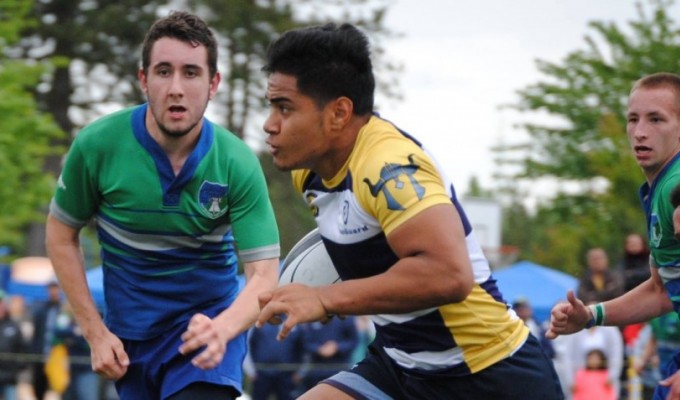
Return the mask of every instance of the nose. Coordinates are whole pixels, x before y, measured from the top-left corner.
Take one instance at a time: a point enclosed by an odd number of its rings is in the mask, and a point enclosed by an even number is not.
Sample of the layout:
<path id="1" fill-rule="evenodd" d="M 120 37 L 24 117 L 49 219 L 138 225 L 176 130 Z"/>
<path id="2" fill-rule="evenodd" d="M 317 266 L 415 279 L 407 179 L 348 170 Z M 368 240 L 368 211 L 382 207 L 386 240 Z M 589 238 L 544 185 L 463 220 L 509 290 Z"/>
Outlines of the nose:
<path id="1" fill-rule="evenodd" d="M 274 135 L 278 133 L 279 129 L 279 125 L 275 120 L 274 116 L 270 112 L 263 124 L 263 129 L 266 133 L 270 135 Z"/>
<path id="2" fill-rule="evenodd" d="M 182 75 L 179 73 L 174 73 L 171 79 L 169 90 L 169 95 L 174 96 L 182 96 L 183 94 Z"/>
<path id="3" fill-rule="evenodd" d="M 643 140 L 647 137 L 647 130 L 643 121 L 640 121 L 628 127 L 630 139 L 635 142 L 639 142 Z"/>

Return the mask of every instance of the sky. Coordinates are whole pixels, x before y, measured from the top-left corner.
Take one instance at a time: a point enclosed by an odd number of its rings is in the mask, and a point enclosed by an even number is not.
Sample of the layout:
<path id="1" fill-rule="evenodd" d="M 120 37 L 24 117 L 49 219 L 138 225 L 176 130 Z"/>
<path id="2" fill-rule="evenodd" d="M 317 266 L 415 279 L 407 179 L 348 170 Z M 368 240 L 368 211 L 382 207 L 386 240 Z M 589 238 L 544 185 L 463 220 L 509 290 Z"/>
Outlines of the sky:
<path id="1" fill-rule="evenodd" d="M 389 58 L 403 63 L 404 70 L 400 75 L 400 89 L 404 99 L 400 104 L 376 97 L 380 114 L 420 140 L 433 152 L 452 179 L 459 193 L 466 191 L 470 177 L 476 176 L 484 188 L 493 189 L 492 174 L 497 170 L 490 147 L 500 143 L 515 143 L 527 140 L 528 136 L 514 124 L 540 117 L 499 109 L 504 104 L 516 104 L 519 99 L 516 91 L 546 78 L 536 68 L 536 59 L 559 63 L 571 52 L 586 48 L 585 35 L 600 37 L 587 24 L 592 21 L 613 22 L 624 30 L 630 20 L 638 20 L 637 2 L 630 0 L 397 0 L 386 15 L 386 26 L 404 36 L 384 42 Z M 647 13 L 651 9 L 644 2 Z M 677 4 L 672 7 L 677 12 Z"/>

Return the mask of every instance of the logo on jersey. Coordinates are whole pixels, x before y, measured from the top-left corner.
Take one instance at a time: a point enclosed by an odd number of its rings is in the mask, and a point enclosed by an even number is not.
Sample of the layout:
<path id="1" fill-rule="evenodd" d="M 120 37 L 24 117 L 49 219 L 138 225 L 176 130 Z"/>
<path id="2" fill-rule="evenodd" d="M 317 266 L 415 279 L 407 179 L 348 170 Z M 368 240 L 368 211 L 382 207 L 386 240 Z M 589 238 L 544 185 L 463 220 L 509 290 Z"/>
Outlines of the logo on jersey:
<path id="1" fill-rule="evenodd" d="M 198 200 L 203 214 L 213 219 L 217 218 L 222 215 L 227 211 L 227 204 L 226 197 L 229 191 L 228 186 L 212 182 L 204 181 L 199 189 Z"/>
<path id="2" fill-rule="evenodd" d="M 319 210 L 318 206 L 314 205 L 313 203 L 317 196 L 315 193 L 311 192 L 307 192 L 305 197 L 308 205 L 312 213 L 312 214 L 315 218 L 319 216 Z"/>
<path id="3" fill-rule="evenodd" d="M 373 197 L 377 197 L 381 192 L 385 197 L 388 209 L 393 210 L 404 210 L 404 208 L 398 200 L 400 192 L 412 188 L 419 200 L 425 195 L 425 188 L 416 180 L 415 175 L 421 166 L 414 162 L 414 154 L 408 156 L 409 163 L 405 164 L 389 163 L 381 168 L 379 180 L 374 185 L 368 177 L 363 180 L 368 186 Z"/>
<path id="4" fill-rule="evenodd" d="M 650 243 L 653 248 L 658 248 L 661 242 L 662 238 L 662 232 L 661 225 L 659 222 L 657 214 L 652 213 L 650 219 L 650 224 L 649 228 L 650 236 Z"/>
<path id="5" fill-rule="evenodd" d="M 62 190 L 66 190 L 66 186 L 63 180 L 63 176 L 61 175 L 60 175 L 57 182 L 57 188 Z"/>

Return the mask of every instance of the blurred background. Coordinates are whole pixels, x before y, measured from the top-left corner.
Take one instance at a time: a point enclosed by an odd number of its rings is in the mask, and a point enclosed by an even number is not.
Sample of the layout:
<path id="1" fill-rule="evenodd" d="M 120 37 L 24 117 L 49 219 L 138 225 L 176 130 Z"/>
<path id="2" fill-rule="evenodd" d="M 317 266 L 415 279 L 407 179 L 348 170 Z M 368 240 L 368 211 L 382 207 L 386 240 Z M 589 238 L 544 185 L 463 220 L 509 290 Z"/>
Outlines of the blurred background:
<path id="1" fill-rule="evenodd" d="M 520 281 L 534 286 L 541 283 L 527 264 L 563 274 L 568 288 L 589 272 L 588 252 L 599 247 L 608 257 L 607 266 L 623 276 L 630 253 L 624 246 L 629 234 L 647 235 L 636 190 L 644 179 L 629 150 L 625 132 L 624 108 L 631 84 L 646 73 L 680 70 L 680 28 L 676 1 L 666 0 L 621 1 L 617 0 L 481 0 L 473 2 L 422 0 L 25 0 L 0 0 L 0 201 L 0 288 L 9 296 L 21 296 L 27 314 L 14 314 L 26 322 L 33 303 L 46 300 L 50 272 L 18 273 L 23 261 L 44 257 L 44 219 L 64 154 L 80 127 L 113 110 L 145 101 L 136 81 L 142 37 L 152 22 L 172 9 L 186 9 L 202 15 L 219 36 L 222 84 L 207 113 L 214 122 L 224 125 L 261 153 L 263 143 L 265 76 L 260 70 L 267 44 L 281 32 L 299 26 L 329 22 L 351 22 L 361 27 L 371 38 L 378 89 L 376 111 L 425 143 L 438 157 L 451 177 L 505 292 L 534 302 L 531 291 L 504 282 L 507 271 L 520 271 Z M 281 232 L 283 255 L 314 226 L 311 216 L 290 185 L 289 176 L 274 169 L 268 154 L 261 154 Z M 86 263 L 94 286 L 100 283 L 98 249 L 92 228 L 83 232 Z"/>

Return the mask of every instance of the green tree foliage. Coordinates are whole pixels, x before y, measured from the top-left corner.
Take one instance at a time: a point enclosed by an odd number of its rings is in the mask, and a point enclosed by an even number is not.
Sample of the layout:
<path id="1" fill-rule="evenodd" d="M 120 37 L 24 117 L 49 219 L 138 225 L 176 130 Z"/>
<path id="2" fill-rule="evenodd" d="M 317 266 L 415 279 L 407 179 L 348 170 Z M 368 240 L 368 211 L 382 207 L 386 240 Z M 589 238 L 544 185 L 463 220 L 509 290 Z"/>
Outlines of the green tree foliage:
<path id="1" fill-rule="evenodd" d="M 245 0 L 152 0 L 141 3 L 136 0 L 37 0 L 30 6 L 29 16 L 38 23 L 23 26 L 19 42 L 13 45 L 9 53 L 13 58 L 51 59 L 53 67 L 45 73 L 36 93 L 40 109 L 49 112 L 64 131 L 74 134 L 83 125 L 115 107 L 138 103 L 144 100 L 138 87 L 136 74 L 140 59 L 140 47 L 144 34 L 155 19 L 177 9 L 183 9 L 200 14 L 218 34 L 220 47 L 220 68 L 223 80 L 217 97 L 211 105 L 216 111 L 210 116 L 259 149 L 263 140 L 262 123 L 265 114 L 264 93 L 265 76 L 260 70 L 267 45 L 281 32 L 294 27 L 331 20 L 330 15 L 340 16 L 339 20 L 357 23 L 369 33 L 374 46 L 376 70 L 387 72 L 378 76 L 379 89 L 398 98 L 395 74 L 401 67 L 385 60 L 380 41 L 392 35 L 382 25 L 386 9 L 392 0 L 352 0 L 348 1 L 274 0 L 257 1 Z M 286 174 L 275 173 L 268 176 L 272 190 L 292 191 Z M 41 253 L 43 238 L 38 228 L 30 230 L 28 250 L 29 254 Z M 57 174 L 60 169 L 60 156 L 47 159 L 45 170 Z M 295 222 L 285 220 L 292 213 L 282 213 L 280 224 L 288 226 Z M 70 136 L 54 143 L 67 147 Z M 291 193 L 275 194 L 273 198 L 287 198 Z M 292 242 L 283 231 L 284 243 Z M 281 178 L 289 185 L 275 184 Z M 288 204 L 278 204 L 276 208 L 287 208 Z"/>
<path id="2" fill-rule="evenodd" d="M 500 162 L 505 167 L 514 166 L 519 172 L 504 177 L 509 187 L 517 182 L 548 178 L 556 182 L 558 188 L 553 199 L 539 205 L 535 215 L 524 214 L 524 225 L 531 226 L 532 236 L 515 235 L 512 230 L 505 230 L 504 240 L 523 249 L 523 257 L 575 273 L 582 270 L 584 254 L 589 247 L 600 246 L 608 250 L 614 262 L 621 253 L 625 235 L 632 232 L 645 233 L 644 219 L 636 191 L 644 179 L 630 152 L 625 132 L 625 111 L 628 93 L 633 82 L 645 74 L 661 71 L 678 71 L 680 66 L 680 31 L 667 11 L 674 2 L 670 0 L 651 0 L 644 4 L 637 4 L 638 20 L 630 21 L 624 29 L 612 23 L 593 21 L 589 25 L 593 32 L 585 38 L 585 48 L 568 54 L 561 63 L 537 61 L 538 69 L 547 78 L 520 91 L 520 101 L 515 108 L 528 113 L 542 112 L 556 118 L 550 123 L 529 122 L 522 126 L 531 136 L 531 142 L 497 149 Z"/>
<path id="3" fill-rule="evenodd" d="M 25 17 L 33 1 L 27 0 L 14 0 L 0 4 L 0 116 L 0 179 L 3 183 L 0 187 L 0 243 L 12 247 L 14 254 L 22 252 L 24 230 L 26 224 L 44 217 L 42 210 L 49 201 L 53 187 L 54 177 L 45 175 L 41 167 L 46 157 L 64 151 L 49 145 L 50 140 L 64 136 L 50 116 L 37 110 L 32 90 L 38 83 L 45 66 L 28 60 L 9 60 L 4 56 L 7 46 L 18 40 L 20 30 L 32 22 Z"/>

